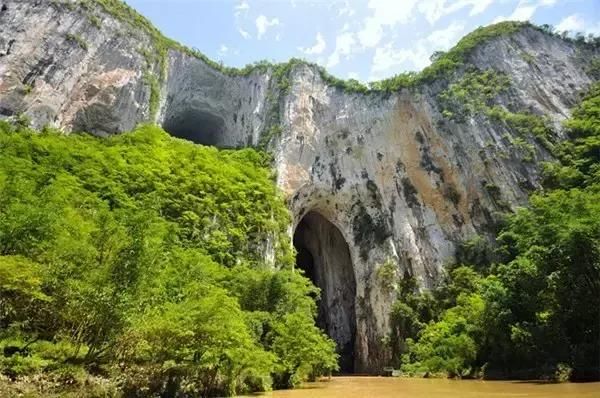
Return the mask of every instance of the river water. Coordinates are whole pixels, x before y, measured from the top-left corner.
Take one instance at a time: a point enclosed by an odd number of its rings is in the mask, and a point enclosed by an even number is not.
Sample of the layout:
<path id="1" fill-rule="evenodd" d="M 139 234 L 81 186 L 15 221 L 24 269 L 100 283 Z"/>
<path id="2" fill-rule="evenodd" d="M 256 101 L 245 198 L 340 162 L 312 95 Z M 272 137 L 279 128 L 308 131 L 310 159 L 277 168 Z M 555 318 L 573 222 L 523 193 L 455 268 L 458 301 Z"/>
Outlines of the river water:
<path id="1" fill-rule="evenodd" d="M 275 391 L 259 395 L 261 397 L 286 398 L 436 398 L 478 398 L 482 397 L 503 398 L 529 397 L 550 398 L 600 398 L 600 383 L 571 383 L 553 384 L 533 382 L 507 381 L 491 381 L 403 378 L 377 377 L 334 377 L 329 380 L 313 383 L 306 383 L 300 388 L 293 390 L 285 390 Z"/>

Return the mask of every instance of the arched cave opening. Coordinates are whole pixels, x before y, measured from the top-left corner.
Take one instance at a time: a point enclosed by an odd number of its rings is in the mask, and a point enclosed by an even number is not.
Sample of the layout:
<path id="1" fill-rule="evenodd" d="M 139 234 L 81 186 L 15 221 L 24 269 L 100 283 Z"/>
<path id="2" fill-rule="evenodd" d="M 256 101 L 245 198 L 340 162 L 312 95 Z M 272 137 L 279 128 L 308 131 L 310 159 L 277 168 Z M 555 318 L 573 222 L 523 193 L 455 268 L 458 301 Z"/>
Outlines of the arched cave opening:
<path id="1" fill-rule="evenodd" d="M 356 331 L 356 315 L 355 311 L 356 283 L 348 245 L 340 231 L 329 221 L 317 212 L 311 211 L 303 217 L 298 225 L 294 234 L 294 245 L 297 251 L 296 266 L 304 271 L 306 276 L 321 290 L 321 297 L 318 306 L 317 325 L 321 328 L 336 342 L 338 352 L 340 356 L 340 370 L 344 373 L 354 373 L 354 354 Z"/>
<path id="2" fill-rule="evenodd" d="M 195 143 L 209 146 L 213 146 L 221 148 L 226 146 L 225 127 L 225 121 L 220 117 L 208 112 L 192 108 L 181 109 L 176 112 L 169 112 L 166 116 L 162 126 L 164 130 L 173 136 L 191 141 Z"/>

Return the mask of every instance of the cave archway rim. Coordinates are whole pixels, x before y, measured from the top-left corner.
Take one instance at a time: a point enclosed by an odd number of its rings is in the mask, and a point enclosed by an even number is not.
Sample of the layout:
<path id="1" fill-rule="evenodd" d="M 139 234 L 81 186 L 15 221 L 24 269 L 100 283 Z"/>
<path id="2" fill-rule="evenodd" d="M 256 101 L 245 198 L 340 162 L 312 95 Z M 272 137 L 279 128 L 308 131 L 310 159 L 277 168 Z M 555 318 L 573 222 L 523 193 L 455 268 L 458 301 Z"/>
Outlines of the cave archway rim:
<path id="1" fill-rule="evenodd" d="M 293 244 L 293 239 L 297 231 L 298 227 L 303 220 L 307 215 L 311 213 L 315 213 L 324 219 L 334 227 L 339 232 L 348 248 L 348 252 L 350 257 L 351 263 L 351 267 L 353 271 L 355 281 L 357 280 L 357 276 L 355 266 L 356 263 L 353 252 L 350 248 L 351 247 L 349 242 L 352 241 L 345 234 L 340 222 L 337 218 L 325 215 L 331 211 L 322 210 L 322 207 L 314 206 L 309 209 L 298 214 L 293 216 L 293 221 L 291 226 L 291 230 L 292 246 Z"/>

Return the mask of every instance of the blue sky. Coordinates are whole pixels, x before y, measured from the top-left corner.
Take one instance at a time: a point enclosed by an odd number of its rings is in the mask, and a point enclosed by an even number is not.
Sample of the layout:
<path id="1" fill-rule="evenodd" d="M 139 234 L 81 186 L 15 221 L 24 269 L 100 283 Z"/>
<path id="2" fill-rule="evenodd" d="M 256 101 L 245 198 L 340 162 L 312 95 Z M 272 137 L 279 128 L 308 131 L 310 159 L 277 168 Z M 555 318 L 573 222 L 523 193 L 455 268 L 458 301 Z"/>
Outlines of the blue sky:
<path id="1" fill-rule="evenodd" d="M 342 78 L 356 78 L 362 81 L 378 80 L 403 71 L 418 71 L 429 64 L 429 57 L 435 50 L 447 50 L 463 36 L 477 27 L 504 20 L 530 20 L 539 24 L 551 24 L 561 30 L 579 31 L 600 34 L 600 0 L 127 0 L 128 4 L 147 17 L 168 36 L 201 51 L 211 58 L 230 66 L 240 66 L 263 59 L 279 62 L 296 56 L 324 65 L 333 74 Z"/>

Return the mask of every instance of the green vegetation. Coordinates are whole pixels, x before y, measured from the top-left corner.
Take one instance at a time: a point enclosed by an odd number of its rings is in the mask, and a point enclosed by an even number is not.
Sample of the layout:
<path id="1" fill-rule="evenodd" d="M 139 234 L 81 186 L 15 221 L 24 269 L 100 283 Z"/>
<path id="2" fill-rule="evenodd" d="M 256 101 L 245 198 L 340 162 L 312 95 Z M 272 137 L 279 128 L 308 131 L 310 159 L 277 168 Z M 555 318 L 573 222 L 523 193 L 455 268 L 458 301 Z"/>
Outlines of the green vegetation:
<path id="1" fill-rule="evenodd" d="M 93 26 L 97 28 L 101 28 L 101 22 L 100 18 L 95 15 L 90 15 L 89 18 L 90 22 Z"/>
<path id="2" fill-rule="evenodd" d="M 444 116 L 458 122 L 464 122 L 467 118 L 486 111 L 492 107 L 499 94 L 507 91 L 510 87 L 510 78 L 505 74 L 490 69 L 485 71 L 471 70 L 465 73 L 460 79 L 455 82 L 450 84 L 447 89 L 441 92 L 438 98 L 443 109 Z"/>
<path id="3" fill-rule="evenodd" d="M 396 287 L 395 280 L 396 282 L 396 264 L 390 259 L 385 261 L 377 268 L 376 273 L 378 282 L 384 291 L 389 292 L 387 293 L 393 292 Z"/>
<path id="4" fill-rule="evenodd" d="M 514 137 L 505 133 L 504 137 L 511 144 L 523 152 L 523 161 L 533 161 L 535 157 L 535 148 L 531 143 L 526 141 L 524 137 L 537 139 L 549 150 L 553 150 L 553 145 L 550 140 L 553 131 L 550 122 L 545 117 L 528 112 L 513 112 L 501 106 L 495 105 L 498 101 L 498 97 L 509 90 L 511 85 L 510 78 L 506 75 L 491 69 L 483 71 L 471 69 L 440 93 L 438 97 L 442 110 L 442 114 L 445 118 L 460 123 L 466 122 L 468 118 L 479 115 L 483 115 L 496 122 L 504 124 L 510 130 L 520 135 L 520 137 Z"/>
<path id="5" fill-rule="evenodd" d="M 591 60 L 588 68 L 588 72 L 594 79 L 599 80 L 600 80 L 600 57 L 596 57 Z"/>
<path id="6" fill-rule="evenodd" d="M 522 51 L 521 54 L 520 53 L 522 59 L 529 64 L 533 64 L 535 60 L 535 56 L 524 51 Z"/>
<path id="7" fill-rule="evenodd" d="M 600 190 L 600 85 L 596 85 L 565 124 L 571 139 L 556 146 L 555 152 L 560 162 L 547 164 L 545 168 L 546 190 L 531 195 L 529 207 L 508 216 L 504 227 L 497 237 L 496 251 L 482 237 L 466 243 L 457 256 L 460 263 L 450 268 L 446 279 L 433 291 L 414 295 L 414 287 L 407 276 L 391 316 L 394 326 L 392 342 L 396 360 L 407 374 L 436 374 L 457 377 L 540 377 L 558 380 L 600 378 L 598 337 L 600 333 Z"/>
<path id="8" fill-rule="evenodd" d="M 264 132 L 263 133 L 260 138 L 258 144 L 258 148 L 265 149 L 267 148 L 272 139 L 281 136 L 283 130 L 281 126 L 279 125 L 272 125 L 269 129 Z"/>
<path id="9" fill-rule="evenodd" d="M 0 130 L 0 392 L 10 396 L 28 390 L 31 397 L 62 393 L 68 396 L 176 396 L 219 396 L 278 387 L 287 387 L 337 368 L 335 346 L 314 324 L 316 288 L 306 278 L 292 270 L 293 254 L 287 235 L 289 215 L 275 187 L 267 155 L 253 150 L 221 151 L 173 138 L 155 126 L 140 126 L 136 131 L 105 139 L 84 135 L 65 136 L 47 129 L 40 133 L 1 121 Z M 275 264 L 265 262 L 266 241 L 272 244 Z M 25 384 L 29 390 L 16 389 Z"/>
<path id="10" fill-rule="evenodd" d="M 513 147 L 522 152 L 522 157 L 523 161 L 529 162 L 533 162 L 535 159 L 535 146 L 527 141 L 521 137 L 514 137 L 508 134 L 506 134 L 502 137 L 507 140 Z"/>
<path id="11" fill-rule="evenodd" d="M 159 108 L 160 102 L 160 83 L 154 75 L 150 73 L 146 73 L 144 76 L 145 81 L 150 88 L 149 111 L 151 121 L 155 118 Z"/>
<path id="12" fill-rule="evenodd" d="M 86 41 L 80 36 L 75 34 L 70 33 L 66 33 L 66 40 L 69 41 L 76 43 L 80 47 L 84 50 L 88 50 L 88 45 Z"/>
<path id="13" fill-rule="evenodd" d="M 33 90 L 33 86 L 30 84 L 23 84 L 22 88 L 21 86 L 21 92 L 24 94 L 22 95 L 27 95 L 31 93 Z"/>
<path id="14" fill-rule="evenodd" d="M 600 185 L 600 84 L 597 83 L 579 106 L 574 110 L 572 118 L 566 121 L 565 124 L 571 139 L 558 144 L 554 152 L 561 162 L 555 163 L 548 163 L 544 165 L 545 173 L 545 183 L 549 188 L 566 190 L 579 187 L 591 187 Z"/>

